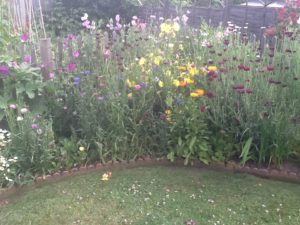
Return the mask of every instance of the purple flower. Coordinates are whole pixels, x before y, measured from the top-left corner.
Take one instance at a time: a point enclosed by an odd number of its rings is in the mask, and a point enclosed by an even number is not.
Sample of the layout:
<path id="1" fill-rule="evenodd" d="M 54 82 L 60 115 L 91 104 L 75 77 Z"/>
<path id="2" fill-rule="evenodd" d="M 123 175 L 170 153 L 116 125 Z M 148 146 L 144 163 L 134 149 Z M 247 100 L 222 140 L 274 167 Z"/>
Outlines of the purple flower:
<path id="1" fill-rule="evenodd" d="M 38 125 L 37 124 L 33 124 L 31 125 L 32 129 L 38 129 Z"/>
<path id="2" fill-rule="evenodd" d="M 74 62 L 71 62 L 68 66 L 68 71 L 72 73 L 73 72 L 76 70 L 77 66 L 78 65 Z"/>
<path id="3" fill-rule="evenodd" d="M 23 61 L 26 63 L 30 64 L 31 62 L 31 56 L 29 55 L 25 55 Z"/>
<path id="4" fill-rule="evenodd" d="M 116 22 L 119 23 L 121 18 L 120 19 L 120 15 L 118 13 L 115 18 Z"/>
<path id="5" fill-rule="evenodd" d="M 80 84 L 81 79 L 78 75 L 77 77 L 74 77 L 74 81 L 73 82 L 75 86 L 79 86 Z"/>
<path id="6" fill-rule="evenodd" d="M 21 37 L 21 41 L 23 42 L 27 42 L 29 39 L 29 34 L 30 33 L 26 32 L 22 34 Z"/>
<path id="7" fill-rule="evenodd" d="M 9 67 L 7 65 L 3 65 L 1 66 L 0 67 L 0 75 L 7 76 L 8 75 L 10 71 L 9 72 Z"/>
<path id="8" fill-rule="evenodd" d="M 141 82 L 139 85 L 142 87 L 146 87 L 146 83 L 145 82 Z"/>

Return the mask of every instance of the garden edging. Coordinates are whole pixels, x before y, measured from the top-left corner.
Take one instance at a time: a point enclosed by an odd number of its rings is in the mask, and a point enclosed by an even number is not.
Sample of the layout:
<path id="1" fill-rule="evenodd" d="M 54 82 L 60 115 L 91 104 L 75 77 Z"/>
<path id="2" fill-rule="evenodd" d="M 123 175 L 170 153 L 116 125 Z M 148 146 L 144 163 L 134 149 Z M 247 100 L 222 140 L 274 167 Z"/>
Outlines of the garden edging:
<path id="1" fill-rule="evenodd" d="M 142 166 L 184 166 L 184 159 L 178 159 L 172 162 L 165 158 L 156 158 L 144 157 L 136 160 L 122 161 L 110 161 L 104 164 L 100 163 L 94 164 L 95 165 L 81 166 L 81 167 L 54 173 L 54 174 L 41 177 L 37 177 L 34 184 L 21 187 L 14 187 L 7 189 L 3 190 L 0 194 L 0 207 L 9 204 L 8 198 L 14 194 L 35 188 L 47 182 L 61 180 L 67 177 L 75 175 L 83 174 L 88 172 L 104 170 L 109 170 L 113 168 L 122 168 L 124 169 L 137 167 Z M 236 173 L 245 173 L 264 178 L 288 182 L 300 183 L 300 171 L 291 171 L 275 169 L 260 168 L 256 167 L 242 166 L 239 164 L 234 162 L 230 162 L 226 164 L 218 163 L 212 163 L 207 165 L 197 160 L 193 160 L 185 167 L 198 168 L 202 168 L 212 170 L 229 172 Z"/>

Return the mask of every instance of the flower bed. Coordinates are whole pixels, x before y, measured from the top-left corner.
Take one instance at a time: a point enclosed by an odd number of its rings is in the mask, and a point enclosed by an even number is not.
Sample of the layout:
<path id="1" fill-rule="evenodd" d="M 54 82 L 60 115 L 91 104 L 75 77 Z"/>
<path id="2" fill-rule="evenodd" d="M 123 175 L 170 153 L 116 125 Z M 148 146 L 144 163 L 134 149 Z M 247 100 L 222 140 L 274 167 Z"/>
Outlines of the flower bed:
<path id="1" fill-rule="evenodd" d="M 237 161 L 244 165 L 249 161 L 265 165 L 279 165 L 288 159 L 300 160 L 300 91 L 299 62 L 300 58 L 298 24 L 293 22 L 291 26 L 286 26 L 279 39 L 273 38 L 274 32 L 266 34 L 268 44 L 263 46 L 256 42 L 254 38 L 231 23 L 226 27 L 213 28 L 205 24 L 199 29 L 193 29 L 186 25 L 188 15 L 169 20 L 152 16 L 147 23 L 134 16 L 130 25 L 122 23 L 122 18 L 118 15 L 106 25 L 106 29 L 99 29 L 98 24 L 89 20 L 88 14 L 81 17 L 83 29 L 78 35 L 71 34 L 64 38 L 62 42 L 53 43 L 52 53 L 58 68 L 43 77 L 40 70 L 32 67 L 30 57 L 22 59 L 12 56 L 0 57 L 1 112 L 11 133 L 10 141 L 1 154 L 4 160 L 14 159 L 9 175 L 0 171 L 0 181 L 5 186 L 15 183 L 24 184 L 38 176 L 53 174 L 58 171 L 109 160 L 129 160 L 145 155 L 166 156 L 172 161 L 179 157 L 184 159 L 187 165 L 191 159 L 200 159 L 203 163 Z M 31 41 L 27 33 L 20 35 L 25 51 L 30 51 Z M 41 65 L 43 72 L 47 65 Z"/>

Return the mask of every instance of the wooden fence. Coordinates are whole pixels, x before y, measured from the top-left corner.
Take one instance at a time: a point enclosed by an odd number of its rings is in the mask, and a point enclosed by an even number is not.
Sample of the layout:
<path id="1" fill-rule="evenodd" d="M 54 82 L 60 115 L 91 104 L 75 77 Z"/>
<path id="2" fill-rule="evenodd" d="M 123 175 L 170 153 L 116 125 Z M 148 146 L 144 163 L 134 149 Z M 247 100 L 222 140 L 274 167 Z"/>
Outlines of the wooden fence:
<path id="1" fill-rule="evenodd" d="M 275 25 L 276 19 L 277 9 L 264 6 L 265 7 L 259 7 L 249 6 L 246 2 L 246 6 L 238 5 L 233 5 L 227 0 L 225 6 L 221 8 L 205 7 L 189 7 L 183 8 L 183 12 L 189 11 L 188 18 L 189 16 L 189 24 L 192 26 L 199 27 L 204 20 L 211 25 L 217 26 L 221 23 L 225 24 L 229 21 L 238 26 L 242 28 L 247 27 L 247 29 L 250 33 L 254 33 L 259 39 L 262 37 L 263 31 L 264 28 L 271 25 Z M 140 17 L 145 19 L 152 15 L 159 17 L 170 18 L 175 18 L 178 14 L 177 9 L 171 6 L 162 8 L 156 7 L 149 8 L 145 7 L 141 8 L 140 13 Z"/>

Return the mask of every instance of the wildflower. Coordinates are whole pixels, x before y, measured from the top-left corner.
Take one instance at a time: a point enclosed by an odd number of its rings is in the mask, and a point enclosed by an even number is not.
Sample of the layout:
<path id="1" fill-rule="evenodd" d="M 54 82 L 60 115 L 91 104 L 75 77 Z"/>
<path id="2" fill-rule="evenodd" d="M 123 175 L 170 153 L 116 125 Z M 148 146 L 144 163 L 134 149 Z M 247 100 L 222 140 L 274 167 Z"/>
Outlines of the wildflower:
<path id="1" fill-rule="evenodd" d="M 181 19 L 184 25 L 186 25 L 188 20 L 189 20 L 189 17 L 185 14 L 184 14 Z"/>
<path id="2" fill-rule="evenodd" d="M 17 117 L 17 121 L 22 121 L 23 119 L 23 117 L 19 116 Z"/>
<path id="3" fill-rule="evenodd" d="M 138 91 L 142 88 L 141 87 L 138 83 L 138 85 L 135 85 L 135 90 Z"/>
<path id="4" fill-rule="evenodd" d="M 80 148 L 79 146 L 79 151 L 82 152 L 86 151 L 85 150 L 85 147 L 81 146 Z"/>
<path id="5" fill-rule="evenodd" d="M 77 67 L 77 64 L 75 62 L 71 62 L 68 66 L 68 71 L 71 73 L 75 71 Z"/>
<path id="6" fill-rule="evenodd" d="M 78 58 L 80 55 L 79 51 L 73 51 L 72 55 L 73 55 L 74 58 Z"/>
<path id="7" fill-rule="evenodd" d="M 180 30 L 180 26 L 179 23 L 175 22 L 174 23 L 172 27 L 172 29 L 176 32 L 178 32 Z"/>
<path id="8" fill-rule="evenodd" d="M 25 114 L 29 111 L 28 110 L 27 108 L 23 108 L 20 110 L 21 114 Z"/>
<path id="9" fill-rule="evenodd" d="M 25 55 L 23 61 L 26 63 L 30 64 L 31 62 L 31 56 L 29 55 Z"/>
<path id="10" fill-rule="evenodd" d="M 204 95 L 205 93 L 206 92 L 202 89 L 197 89 L 197 90 L 191 93 L 190 94 L 191 97 L 199 97 Z"/>
<path id="11" fill-rule="evenodd" d="M 163 88 L 164 87 L 164 83 L 161 81 L 158 82 L 159 87 Z"/>
<path id="12" fill-rule="evenodd" d="M 43 130 L 39 128 L 36 130 L 36 131 L 38 135 L 41 135 L 43 132 Z"/>
<path id="13" fill-rule="evenodd" d="M 32 124 L 31 127 L 33 129 L 38 129 L 38 125 L 36 124 Z"/>
<path id="14" fill-rule="evenodd" d="M 130 88 L 135 86 L 137 84 L 133 81 L 130 81 L 128 78 L 126 81 L 127 86 Z"/>
<path id="15" fill-rule="evenodd" d="M 74 79 L 73 83 L 75 86 L 79 86 L 80 84 L 81 79 L 78 75 L 77 77 L 74 77 Z"/>
<path id="16" fill-rule="evenodd" d="M 217 67 L 215 66 L 209 66 L 208 69 L 210 71 L 216 71 L 217 69 Z"/>
<path id="17" fill-rule="evenodd" d="M 102 176 L 101 180 L 104 181 L 108 181 L 111 177 L 111 172 L 106 172 L 108 173 L 104 173 Z"/>
<path id="18" fill-rule="evenodd" d="M 84 21 L 88 19 L 88 14 L 86 13 L 85 12 L 83 17 L 81 17 L 81 20 Z"/>
<path id="19" fill-rule="evenodd" d="M 6 76 L 9 75 L 9 71 L 10 73 L 9 68 L 7 65 L 3 65 L 1 66 L 0 67 L 0 75 Z"/>
<path id="20" fill-rule="evenodd" d="M 55 76 L 56 75 L 52 72 L 51 71 L 48 75 L 48 79 L 51 80 L 53 80 Z"/>
<path id="21" fill-rule="evenodd" d="M 195 81 L 189 78 L 185 78 L 184 81 L 185 82 L 187 83 L 185 84 L 194 84 L 195 82 Z"/>
<path id="22" fill-rule="evenodd" d="M 216 96 L 215 95 L 213 92 L 209 91 L 205 93 L 205 96 L 210 99 L 212 99 Z"/>
<path id="23" fill-rule="evenodd" d="M 177 87 L 179 87 L 180 83 L 180 81 L 178 80 L 173 80 L 173 85 Z"/>
<path id="24" fill-rule="evenodd" d="M 11 109 L 17 109 L 17 105 L 15 104 L 10 104 L 9 107 Z"/>
<path id="25" fill-rule="evenodd" d="M 164 33 L 169 34 L 172 30 L 172 29 L 171 25 L 166 23 L 162 23 L 160 26 L 161 32 Z"/>
<path id="26" fill-rule="evenodd" d="M 111 53 L 109 48 L 105 48 L 103 51 L 103 55 L 105 59 L 108 59 Z"/>
<path id="27" fill-rule="evenodd" d="M 170 110 L 166 110 L 165 113 L 167 115 L 171 115 L 172 113 L 172 111 Z"/>
<path id="28" fill-rule="evenodd" d="M 127 95 L 130 100 L 133 96 L 133 95 L 134 94 L 130 93 Z"/>
<path id="29" fill-rule="evenodd" d="M 183 223 L 186 225 L 196 225 L 196 222 L 193 220 L 188 220 Z"/>
<path id="30" fill-rule="evenodd" d="M 195 68 L 197 67 L 194 66 L 193 67 L 189 69 L 189 73 L 191 76 L 198 75 L 199 74 L 199 70 Z"/>
<path id="31" fill-rule="evenodd" d="M 184 81 L 180 81 L 179 83 L 179 87 L 185 87 L 187 84 L 188 83 Z"/>
<path id="32" fill-rule="evenodd" d="M 21 41 L 23 42 L 27 42 L 29 39 L 29 34 L 30 33 L 26 32 L 22 34 L 21 37 Z"/>
<path id="33" fill-rule="evenodd" d="M 92 23 L 88 20 L 86 20 L 82 23 L 83 27 L 84 27 L 88 29 L 92 28 L 91 27 L 90 23 Z"/>
<path id="34" fill-rule="evenodd" d="M 146 59 L 142 57 L 139 61 L 139 65 L 141 66 L 145 65 L 146 61 Z"/>
<path id="35" fill-rule="evenodd" d="M 177 66 L 177 69 L 182 72 L 186 72 L 187 71 L 187 67 L 185 66 Z"/>

